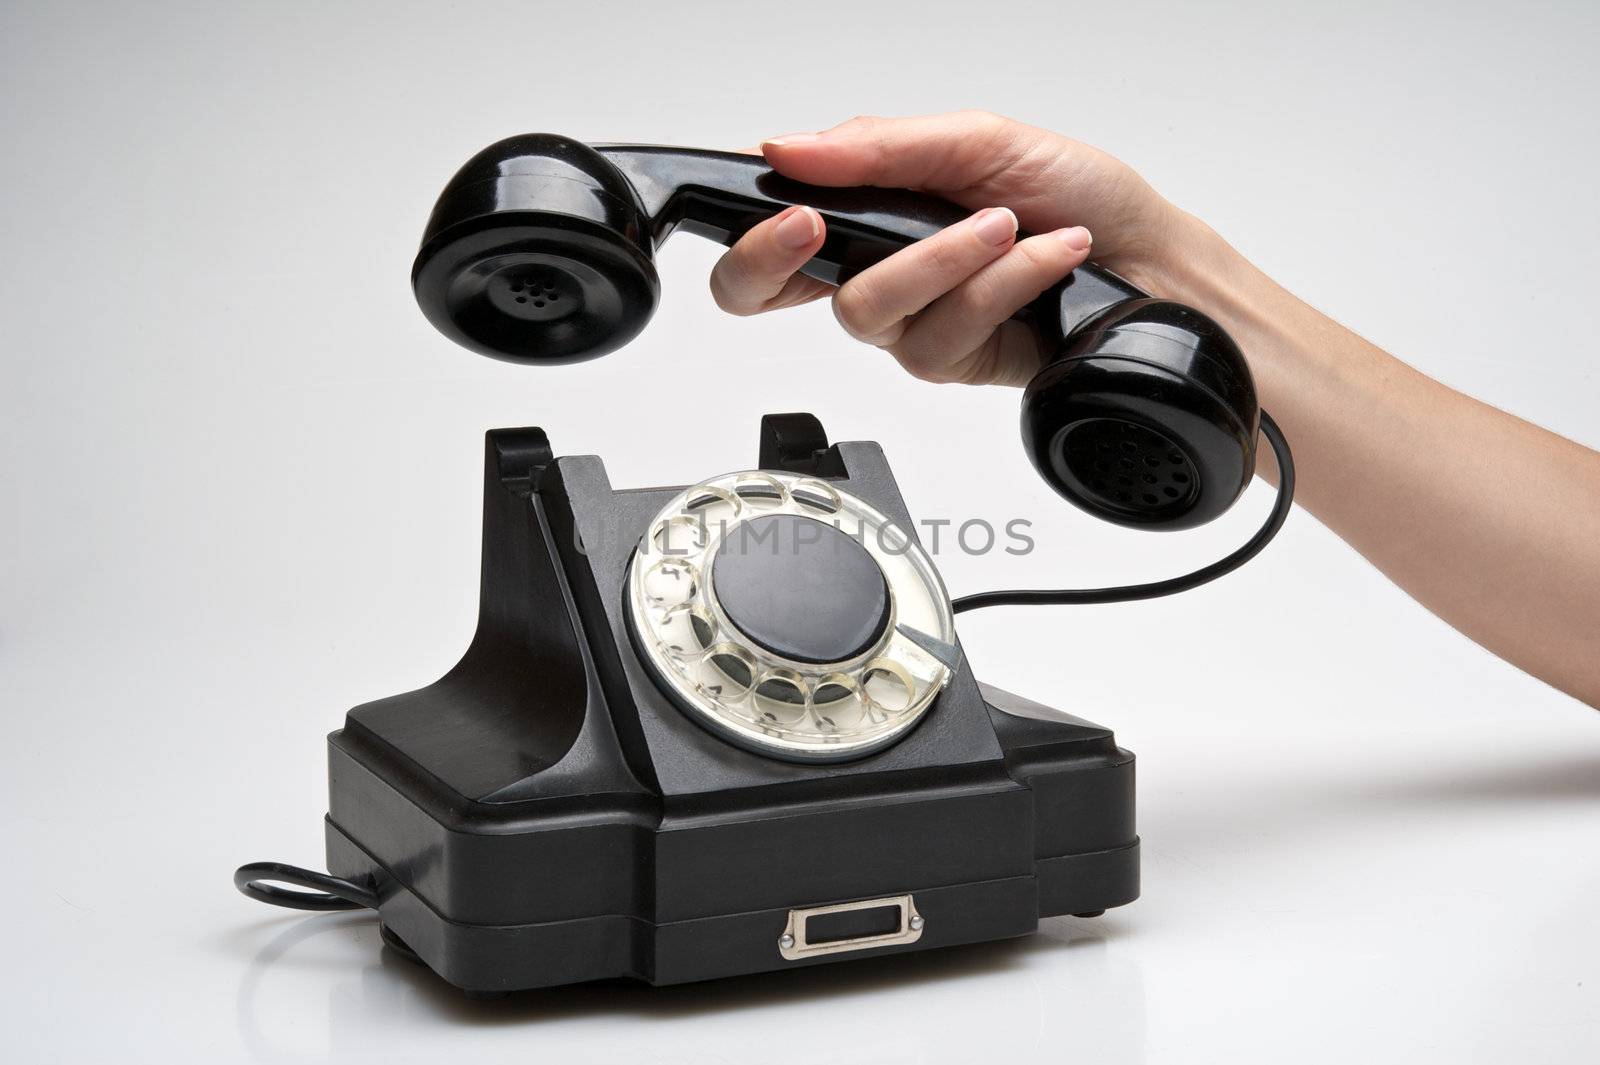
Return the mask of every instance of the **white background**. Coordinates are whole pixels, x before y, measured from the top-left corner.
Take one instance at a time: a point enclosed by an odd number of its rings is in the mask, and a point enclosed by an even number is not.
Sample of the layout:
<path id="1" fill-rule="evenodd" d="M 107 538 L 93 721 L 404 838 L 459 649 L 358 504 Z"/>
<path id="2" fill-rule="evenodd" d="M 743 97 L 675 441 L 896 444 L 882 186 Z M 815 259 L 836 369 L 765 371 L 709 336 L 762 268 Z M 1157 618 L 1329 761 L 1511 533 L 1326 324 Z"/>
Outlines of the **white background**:
<path id="1" fill-rule="evenodd" d="M 704 290 L 716 248 L 682 237 L 661 256 L 664 298 L 652 327 L 622 354 L 546 373 L 480 359 L 448 345 L 416 311 L 406 279 L 423 221 L 443 180 L 476 149 L 514 131 L 730 147 L 851 117 L 981 106 L 1062 130 L 1119 154 L 1303 296 L 1435 376 L 1593 446 L 1600 443 L 1594 339 L 1599 8 L 1592 4 L 854 3 L 698 4 L 7 4 L 0 16 L 0 360 L 0 779 L 6 858 L 0 1022 L 15 1060 L 726 1062 L 1282 1061 L 1592 1062 L 1600 1058 L 1600 718 L 1478 649 L 1416 606 L 1303 512 L 1259 561 L 1221 583 L 1168 602 L 963 616 L 960 633 L 981 678 L 1107 724 L 1139 755 L 1145 897 L 1098 920 L 1054 919 L 1020 942 L 675 989 L 566 989 L 476 1005 L 384 951 L 369 915 L 304 916 L 250 904 L 228 885 L 234 865 L 266 857 L 320 866 L 325 736 L 352 704 L 432 682 L 467 644 L 475 613 L 481 432 L 538 423 L 562 454 L 602 453 L 617 486 L 679 484 L 753 462 L 760 413 L 810 409 L 837 438 L 882 441 L 915 516 L 1033 520 L 1040 549 L 1030 557 L 939 555 L 950 589 L 1148 579 L 1203 563 L 1249 533 L 1269 503 L 1262 485 L 1214 527 L 1179 537 L 1118 531 L 1058 503 L 1022 459 L 1014 393 L 922 385 L 836 331 L 825 304 L 757 321 L 720 316 Z"/>

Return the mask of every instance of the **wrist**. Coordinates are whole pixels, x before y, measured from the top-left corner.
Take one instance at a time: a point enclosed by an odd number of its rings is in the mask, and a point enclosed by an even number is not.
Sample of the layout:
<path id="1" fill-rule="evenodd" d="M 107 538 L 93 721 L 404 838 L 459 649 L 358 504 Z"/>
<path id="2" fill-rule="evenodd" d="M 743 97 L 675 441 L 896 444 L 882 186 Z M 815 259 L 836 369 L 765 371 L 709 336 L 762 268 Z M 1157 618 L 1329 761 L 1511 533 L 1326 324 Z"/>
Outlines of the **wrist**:
<path id="1" fill-rule="evenodd" d="M 1167 240 L 1137 283 L 1153 295 L 1189 305 L 1215 320 L 1238 344 L 1252 373 L 1261 407 L 1270 411 L 1292 441 L 1303 437 L 1305 427 L 1318 421 L 1317 409 L 1335 409 L 1351 401 L 1364 386 L 1363 342 L 1276 283 L 1200 219 L 1175 209 Z M 1275 484 L 1277 479 L 1276 460 L 1264 449 L 1258 453 L 1258 473 Z"/>
<path id="2" fill-rule="evenodd" d="M 1097 260 L 1152 296 L 1186 304 L 1212 317 L 1243 344 L 1245 337 L 1262 331 L 1270 323 L 1260 312 L 1264 304 L 1288 296 L 1203 221 L 1163 201 L 1157 223 L 1150 226 L 1143 240 L 1118 254 Z"/>
<path id="3" fill-rule="evenodd" d="M 1284 311 L 1283 300 L 1299 302 L 1279 287 L 1201 220 L 1174 207 L 1163 247 L 1150 257 L 1146 290 L 1159 297 L 1176 300 L 1200 310 L 1221 324 L 1243 346 L 1247 338 L 1259 339 L 1272 325 L 1277 315 Z"/>
<path id="4" fill-rule="evenodd" d="M 1338 372 L 1339 334 L 1347 335 L 1341 327 L 1280 286 L 1201 220 L 1175 208 L 1163 248 L 1150 258 L 1136 283 L 1154 295 L 1187 304 L 1217 321 L 1239 345 L 1255 377 L 1262 405 L 1275 408 L 1283 405 L 1291 392 L 1301 391 Z"/>

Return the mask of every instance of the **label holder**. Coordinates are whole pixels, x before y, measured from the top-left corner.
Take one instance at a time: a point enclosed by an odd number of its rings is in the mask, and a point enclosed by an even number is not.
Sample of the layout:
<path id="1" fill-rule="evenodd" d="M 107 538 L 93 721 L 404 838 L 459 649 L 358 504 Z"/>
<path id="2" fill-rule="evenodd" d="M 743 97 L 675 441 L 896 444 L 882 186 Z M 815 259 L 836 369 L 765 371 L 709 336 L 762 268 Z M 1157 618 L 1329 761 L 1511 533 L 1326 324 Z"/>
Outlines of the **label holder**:
<path id="1" fill-rule="evenodd" d="M 786 960 L 793 961 L 834 954 L 915 943 L 921 938 L 925 923 L 915 905 L 911 894 L 789 910 L 787 923 L 778 943 L 780 955 Z M 894 908 L 898 910 L 898 927 L 890 932 L 817 942 L 808 940 L 808 924 L 812 917 L 880 908 Z"/>

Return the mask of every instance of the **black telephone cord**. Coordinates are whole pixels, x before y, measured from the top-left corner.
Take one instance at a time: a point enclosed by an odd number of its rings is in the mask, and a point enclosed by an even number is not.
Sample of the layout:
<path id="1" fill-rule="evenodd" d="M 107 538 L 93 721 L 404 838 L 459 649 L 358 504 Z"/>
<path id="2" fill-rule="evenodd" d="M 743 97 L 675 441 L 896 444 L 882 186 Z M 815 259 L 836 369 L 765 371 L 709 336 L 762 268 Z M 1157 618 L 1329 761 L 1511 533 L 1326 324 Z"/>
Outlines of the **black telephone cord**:
<path id="1" fill-rule="evenodd" d="M 1290 511 L 1294 490 L 1294 466 L 1290 448 L 1274 420 L 1264 410 L 1260 416 L 1260 430 L 1271 446 L 1279 468 L 1278 492 L 1272 509 L 1264 524 L 1244 545 L 1226 557 L 1188 574 L 1151 583 L 1093 589 L 999 590 L 978 593 L 954 599 L 952 609 L 956 613 L 995 606 L 1016 605 L 1086 605 L 1152 599 L 1186 591 L 1226 575 L 1258 554 L 1279 532 Z"/>
<path id="2" fill-rule="evenodd" d="M 255 862 L 240 867 L 234 874 L 234 885 L 244 894 L 261 902 L 293 909 L 320 911 L 352 910 L 364 908 L 377 909 L 379 903 L 375 893 L 353 882 L 324 873 L 276 862 Z M 288 890 L 274 884 L 286 884 L 313 890 Z"/>

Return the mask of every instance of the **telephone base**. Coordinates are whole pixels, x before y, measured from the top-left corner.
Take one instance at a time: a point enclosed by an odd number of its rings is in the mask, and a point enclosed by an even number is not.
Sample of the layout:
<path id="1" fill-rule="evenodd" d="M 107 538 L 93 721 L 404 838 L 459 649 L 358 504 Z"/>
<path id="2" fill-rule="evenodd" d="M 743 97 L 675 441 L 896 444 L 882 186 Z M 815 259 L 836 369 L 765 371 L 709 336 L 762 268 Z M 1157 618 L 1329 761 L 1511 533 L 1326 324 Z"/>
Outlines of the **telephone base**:
<path id="1" fill-rule="evenodd" d="M 328 870 L 373 892 L 387 943 L 474 996 L 616 978 L 666 985 L 1026 935 L 1046 916 L 1090 913 L 1132 902 L 1139 893 L 1139 844 L 1134 825 L 1134 759 L 1105 728 L 977 682 L 963 654 L 926 715 L 893 745 L 860 758 L 829 764 L 792 764 L 735 745 L 703 728 L 669 698 L 635 654 L 625 613 L 623 582 L 632 548 L 672 489 L 613 491 L 595 458 L 554 458 L 538 429 L 490 432 L 486 460 L 482 612 L 478 633 L 461 663 L 428 688 L 356 707 L 329 740 Z M 905 529 L 914 528 L 876 444 L 827 444 L 814 417 L 787 414 L 763 420 L 761 466 L 820 478 L 869 502 Z"/>

